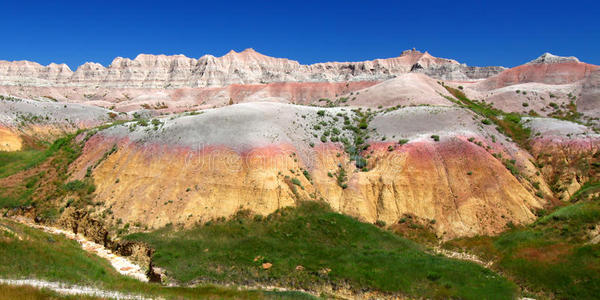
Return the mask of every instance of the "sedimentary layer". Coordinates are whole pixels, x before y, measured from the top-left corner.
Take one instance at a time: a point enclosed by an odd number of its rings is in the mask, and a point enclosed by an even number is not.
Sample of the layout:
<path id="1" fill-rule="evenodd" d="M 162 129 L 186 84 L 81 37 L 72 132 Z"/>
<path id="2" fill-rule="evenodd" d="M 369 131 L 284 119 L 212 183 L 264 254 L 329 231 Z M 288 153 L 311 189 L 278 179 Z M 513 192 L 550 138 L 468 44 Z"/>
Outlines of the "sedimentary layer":
<path id="1" fill-rule="evenodd" d="M 502 153 L 505 158 L 513 158 L 523 173 L 535 179 L 535 170 L 529 155 L 501 136 L 492 126 L 483 127 L 472 113 L 458 108 L 415 107 L 377 113 L 371 122 L 370 147 L 363 154 L 368 163 L 365 170 L 360 171 L 339 142 L 320 142 L 313 128 L 316 123 L 342 124 L 344 114 L 354 115 L 349 109 L 333 108 L 320 113 L 318 108 L 268 103 L 247 103 L 207 111 L 202 114 L 161 120 L 164 124 L 155 127 L 141 128 L 126 124 L 102 131 L 89 139 L 80 158 L 72 166 L 73 178 L 83 178 L 90 168 L 96 186 L 95 201 L 102 204 L 103 212 L 110 210 L 112 222 L 136 223 L 155 228 L 171 223 L 189 225 L 235 214 L 238 210 L 249 210 L 257 214 L 268 214 L 279 208 L 307 200 L 327 202 L 336 210 L 368 222 L 383 221 L 393 224 L 408 213 L 431 221 L 437 234 L 442 238 L 499 233 L 509 224 L 526 224 L 534 220 L 533 211 L 542 207 L 546 200 L 534 196 L 534 192 L 527 180 L 514 176 L 493 153 Z M 409 139 L 406 143 L 397 143 L 398 139 Z M 339 179 L 342 168 L 346 178 Z M 439 135 L 439 143 L 430 135 Z"/>
<path id="2" fill-rule="evenodd" d="M 66 64 L 52 64 L 45 66 L 30 61 L 0 61 L 0 85 L 93 87 L 106 88 L 171 88 L 224 86 L 232 84 L 256 84 L 278 82 L 335 82 L 358 81 L 378 81 L 388 79 L 398 75 L 410 72 L 421 72 L 434 77 L 446 79 L 461 80 L 486 78 L 503 70 L 501 67 L 469 67 L 453 60 L 434 57 L 427 53 L 416 51 L 405 51 L 399 57 L 358 62 L 332 62 L 303 65 L 295 61 L 283 58 L 276 58 L 263 55 L 250 48 L 239 53 L 232 51 L 221 57 L 206 55 L 198 59 L 190 58 L 180 55 L 169 56 L 140 54 L 134 59 L 118 57 L 107 67 L 94 63 L 86 63 L 73 72 Z"/>

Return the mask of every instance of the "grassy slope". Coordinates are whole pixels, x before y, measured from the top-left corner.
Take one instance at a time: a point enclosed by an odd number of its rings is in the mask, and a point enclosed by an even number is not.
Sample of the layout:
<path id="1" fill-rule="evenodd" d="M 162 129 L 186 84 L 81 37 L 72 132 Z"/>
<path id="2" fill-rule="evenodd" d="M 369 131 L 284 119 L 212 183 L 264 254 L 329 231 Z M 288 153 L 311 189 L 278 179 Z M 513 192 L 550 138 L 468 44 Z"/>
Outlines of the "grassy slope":
<path id="1" fill-rule="evenodd" d="M 30 150 L 11 152 L 6 152 L 0 151 L 0 178 L 7 177 L 18 172 L 19 171 L 32 166 L 37 163 L 42 162 L 45 158 L 45 151 L 41 150 L 35 150 Z"/>
<path id="2" fill-rule="evenodd" d="M 38 289 L 33 287 L 25 286 L 12 286 L 8 285 L 0 284 L 0 300 L 12 300 L 16 299 L 23 300 L 47 300 L 60 299 L 79 300 L 83 300 L 102 299 L 104 298 L 91 297 L 78 295 L 76 296 L 71 296 L 63 295 L 44 289 Z"/>
<path id="3" fill-rule="evenodd" d="M 588 243 L 590 239 L 588 232 L 600 224 L 600 201 L 598 197 L 588 199 L 588 194 L 600 191 L 600 184 L 586 184 L 578 195 L 578 199 L 573 199 L 571 204 L 559 208 L 529 226 L 517 228 L 506 232 L 497 237 L 478 237 L 461 239 L 449 242 L 445 246 L 451 248 L 469 249 L 479 255 L 496 261 L 495 267 L 533 293 L 542 296 L 565 299 L 593 299 L 600 295 L 600 245 Z"/>
<path id="4" fill-rule="evenodd" d="M 19 176 L 17 173 L 38 167 L 48 160 L 52 160 L 49 166 L 52 170 L 40 170 L 34 169 L 34 172 L 15 185 L 11 186 L 0 186 L 0 208 L 12 208 L 29 205 L 33 203 L 33 195 L 40 184 L 46 181 L 56 181 L 56 184 L 61 184 L 62 181 L 67 178 L 67 167 L 80 153 L 80 147 L 73 141 L 74 135 L 69 135 L 60 138 L 44 150 L 28 150 L 12 152 L 0 152 L 0 179 L 8 177 L 12 175 Z M 43 180 L 49 176 L 54 176 L 49 180 Z M 56 193 L 60 189 L 55 187 Z"/>
<path id="5" fill-rule="evenodd" d="M 245 216 L 240 214 L 231 220 L 204 225 L 190 230 L 179 230 L 169 227 L 154 232 L 133 234 L 128 239 L 147 241 L 157 250 L 154 257 L 156 265 L 166 268 L 170 276 L 183 283 L 198 280 L 247 283 L 257 282 L 272 283 L 295 287 L 316 288 L 322 284 L 348 284 L 356 290 L 367 289 L 420 297 L 479 299 L 509 299 L 515 294 L 515 286 L 492 272 L 472 263 L 454 260 L 428 254 L 418 245 L 372 225 L 359 222 L 353 218 L 336 213 L 318 203 L 305 203 L 297 208 L 283 209 L 265 218 Z M 262 263 L 271 263 L 273 267 L 264 270 Z"/>
<path id="6" fill-rule="evenodd" d="M 85 285 L 96 286 L 110 290 L 116 290 L 128 293 L 138 293 L 150 296 L 161 296 L 170 299 L 242 298 L 247 299 L 280 298 L 291 298 L 308 297 L 306 295 L 290 293 L 274 293 L 255 291 L 239 291 L 231 289 L 208 286 L 203 286 L 195 288 L 168 288 L 155 284 L 143 283 L 117 273 L 107 261 L 82 250 L 77 243 L 62 236 L 48 234 L 5 219 L 0 219 L 0 273 L 0 277 L 7 278 L 34 278 Z"/>

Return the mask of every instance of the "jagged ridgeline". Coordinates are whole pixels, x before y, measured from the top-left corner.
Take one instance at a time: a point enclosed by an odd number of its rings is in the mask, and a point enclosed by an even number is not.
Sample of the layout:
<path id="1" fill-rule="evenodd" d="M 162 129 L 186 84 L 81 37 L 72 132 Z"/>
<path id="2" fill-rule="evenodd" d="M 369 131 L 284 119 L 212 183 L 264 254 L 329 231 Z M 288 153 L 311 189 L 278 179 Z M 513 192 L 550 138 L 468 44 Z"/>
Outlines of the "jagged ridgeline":
<path id="1" fill-rule="evenodd" d="M 20 256 L 18 270 L 0 267 L 1 277 L 63 281 L 152 297 L 268 298 L 273 297 L 419 298 L 504 299 L 519 297 L 550 298 L 591 298 L 598 292 L 598 173 L 600 166 L 598 123 L 598 66 L 548 54 L 516 68 L 471 67 L 416 51 L 407 51 L 395 58 L 358 62 L 303 65 L 291 60 L 267 57 L 250 49 L 221 57 L 139 56 L 133 60 L 118 57 L 109 67 L 88 63 L 73 71 L 64 65 L 43 66 L 28 62 L 0 62 L 0 208 L 2 212 L 0 246 L 6 253 L 6 264 Z M 138 264 L 153 283 L 141 283 L 123 276 L 102 259 L 86 252 L 67 240 L 14 222 L 27 221 L 80 233 L 99 245 Z M 52 261 L 65 261 L 64 253 L 76 258 L 76 265 L 90 265 L 94 271 L 83 275 L 77 269 L 52 267 Z M 284 293 L 203 288 L 207 285 L 241 285 L 253 289 L 276 287 L 291 290 Z M 60 249 L 54 256 L 39 256 L 34 249 Z M 181 286 L 166 290 L 161 283 Z"/>

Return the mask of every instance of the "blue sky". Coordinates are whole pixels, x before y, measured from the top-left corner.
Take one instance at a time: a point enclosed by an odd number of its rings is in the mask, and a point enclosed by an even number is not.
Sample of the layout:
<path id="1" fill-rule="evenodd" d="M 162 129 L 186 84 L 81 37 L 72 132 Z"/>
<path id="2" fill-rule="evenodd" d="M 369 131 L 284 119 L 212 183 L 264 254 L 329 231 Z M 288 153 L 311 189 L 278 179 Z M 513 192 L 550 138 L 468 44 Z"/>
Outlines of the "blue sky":
<path id="1" fill-rule="evenodd" d="M 107 66 L 115 56 L 134 57 L 139 53 L 160 54 L 181 54 L 196 58 L 206 54 L 220 56 L 232 49 L 239 51 L 251 47 L 266 55 L 294 59 L 304 63 L 331 61 L 352 61 L 399 56 L 401 51 L 413 47 L 439 57 L 453 58 L 470 65 L 492 65 L 515 66 L 535 58 L 546 51 L 559 55 L 573 55 L 586 62 L 600 64 L 600 5 L 595 1 L 414 1 L 311 1 L 178 1 L 28 1 L 24 0 L 0 2 L 0 25 L 1 31 L 0 60 L 32 60 L 44 64 L 52 62 L 67 63 L 72 69 L 87 61 L 95 61 Z"/>

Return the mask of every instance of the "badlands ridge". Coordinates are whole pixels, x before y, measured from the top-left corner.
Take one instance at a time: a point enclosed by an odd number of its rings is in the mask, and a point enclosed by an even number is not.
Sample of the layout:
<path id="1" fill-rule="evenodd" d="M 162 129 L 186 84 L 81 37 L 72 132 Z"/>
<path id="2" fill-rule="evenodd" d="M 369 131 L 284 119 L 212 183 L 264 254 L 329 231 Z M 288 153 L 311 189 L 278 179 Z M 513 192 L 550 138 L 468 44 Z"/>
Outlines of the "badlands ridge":
<path id="1" fill-rule="evenodd" d="M 333 209 L 367 222 L 396 223 L 407 216 L 416 217 L 442 239 L 502 232 L 509 226 L 534 222 L 537 211 L 554 202 L 566 199 L 597 174 L 594 168 L 582 170 L 578 164 L 597 160 L 599 135 L 595 132 L 600 111 L 600 67 L 548 54 L 515 68 L 469 66 L 412 50 L 403 52 L 400 57 L 352 63 L 322 63 L 304 66 L 292 60 L 268 57 L 251 49 L 218 57 L 207 55 L 195 60 L 184 56 L 140 55 L 133 60 L 117 57 L 108 68 L 95 63 L 86 63 L 73 72 L 65 65 L 42 66 L 32 62 L 0 62 L 0 151 L 24 150 L 37 140 L 50 140 L 64 133 L 111 123 L 77 139 L 83 143 L 83 152 L 69 167 L 70 180 L 94 180 L 92 214 L 114 228 L 126 223 L 142 228 L 157 228 L 173 223 L 187 226 L 229 216 L 243 209 L 262 216 L 304 200 L 327 202 Z M 56 200 L 63 207 L 68 198 Z"/>

